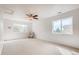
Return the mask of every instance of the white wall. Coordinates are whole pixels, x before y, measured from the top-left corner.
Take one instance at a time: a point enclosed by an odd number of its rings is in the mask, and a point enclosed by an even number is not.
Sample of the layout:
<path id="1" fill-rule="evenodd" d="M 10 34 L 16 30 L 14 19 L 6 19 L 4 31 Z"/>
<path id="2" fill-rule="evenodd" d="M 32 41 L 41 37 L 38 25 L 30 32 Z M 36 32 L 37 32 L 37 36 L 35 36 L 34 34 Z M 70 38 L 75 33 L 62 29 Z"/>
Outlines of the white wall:
<path id="1" fill-rule="evenodd" d="M 4 28 L 3 26 L 4 31 L 3 32 L 2 39 L 5 40 L 18 39 L 22 39 L 27 37 L 28 35 L 29 30 L 30 32 L 31 30 L 31 23 L 27 22 L 26 20 L 24 11 L 21 10 L 23 9 L 15 6 L 12 6 L 8 5 L 10 6 L 3 5 L 3 7 L 1 7 L 0 11 L 2 12 L 1 16 L 2 15 L 3 24 Z M 12 30 L 8 29 L 8 25 L 9 26 L 13 27 L 13 24 L 23 24 L 28 25 L 28 32 L 27 33 L 19 33 L 15 32 Z M 12 14 L 4 13 L 10 9 L 14 11 L 14 13 Z"/>
<path id="2" fill-rule="evenodd" d="M 58 43 L 68 45 L 70 46 L 79 48 L 79 9 L 75 9 L 77 10 L 74 10 L 64 13 L 59 16 L 50 17 L 50 18 L 42 20 L 40 20 L 37 22 L 33 23 L 33 29 L 37 36 L 37 38 L 44 40 L 45 40 Z M 52 21 L 63 17 L 67 17 L 68 16 L 73 16 L 73 28 L 74 34 L 72 35 L 60 34 L 56 34 L 52 33 Z"/>
<path id="3" fill-rule="evenodd" d="M 26 22 L 24 23 L 25 22 L 14 21 L 5 19 L 3 23 L 4 23 L 4 27 L 3 40 L 7 40 L 16 39 L 20 39 L 27 38 L 28 34 L 31 30 L 31 24 Z M 28 27 L 27 28 L 27 32 L 17 32 L 13 31 L 13 24 L 18 24 L 27 25 Z M 10 25 L 11 29 L 8 28 Z"/>
<path id="4" fill-rule="evenodd" d="M 0 41 L 1 39 L 1 19 L 0 21 Z"/>
<path id="5" fill-rule="evenodd" d="M 2 36 L 3 30 L 3 25 L 2 16 L 0 12 L 0 42 L 2 40 Z"/>
<path id="6" fill-rule="evenodd" d="M 3 28 L 2 30 L 3 23 L 4 22 L 0 21 L 0 42 L 2 39 Z"/>

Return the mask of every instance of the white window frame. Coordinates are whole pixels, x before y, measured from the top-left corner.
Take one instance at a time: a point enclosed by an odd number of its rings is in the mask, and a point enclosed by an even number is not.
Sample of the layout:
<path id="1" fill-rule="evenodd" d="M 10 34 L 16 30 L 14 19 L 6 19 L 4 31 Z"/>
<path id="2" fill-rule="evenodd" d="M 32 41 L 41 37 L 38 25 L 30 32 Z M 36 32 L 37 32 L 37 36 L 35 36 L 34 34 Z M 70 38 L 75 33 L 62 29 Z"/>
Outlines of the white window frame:
<path id="1" fill-rule="evenodd" d="M 56 20 L 52 22 L 52 32 L 56 34 L 73 34 L 73 20 L 73 16 L 69 16 L 71 17 L 66 17 Z M 63 33 L 63 29 L 62 31 L 63 25 L 63 20 L 67 18 L 72 18 L 71 20 L 72 22 L 72 33 Z M 59 32 L 54 31 L 54 22 L 57 22 L 55 21 L 60 21 L 61 31 Z"/>

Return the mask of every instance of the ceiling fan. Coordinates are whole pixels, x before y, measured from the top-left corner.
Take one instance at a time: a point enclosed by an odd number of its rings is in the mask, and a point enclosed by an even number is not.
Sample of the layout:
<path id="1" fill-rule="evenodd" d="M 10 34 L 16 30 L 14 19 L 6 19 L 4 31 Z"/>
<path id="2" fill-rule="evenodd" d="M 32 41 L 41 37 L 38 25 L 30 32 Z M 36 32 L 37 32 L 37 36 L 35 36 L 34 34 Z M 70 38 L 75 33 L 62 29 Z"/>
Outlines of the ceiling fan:
<path id="1" fill-rule="evenodd" d="M 26 14 L 26 15 L 29 19 L 30 20 L 35 20 L 33 19 L 38 20 L 38 15 L 30 14 Z"/>

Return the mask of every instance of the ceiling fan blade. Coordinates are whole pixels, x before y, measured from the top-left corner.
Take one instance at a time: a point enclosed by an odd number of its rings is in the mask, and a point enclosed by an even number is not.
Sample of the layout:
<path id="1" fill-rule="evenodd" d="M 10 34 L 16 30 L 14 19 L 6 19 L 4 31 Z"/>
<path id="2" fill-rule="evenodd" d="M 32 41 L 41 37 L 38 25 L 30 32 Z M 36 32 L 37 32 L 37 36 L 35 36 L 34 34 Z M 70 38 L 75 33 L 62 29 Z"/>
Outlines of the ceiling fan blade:
<path id="1" fill-rule="evenodd" d="M 30 14 L 30 17 L 34 16 L 32 15 L 34 14 Z"/>
<path id="2" fill-rule="evenodd" d="M 37 19 L 39 18 L 35 18 L 33 19 Z"/>
<path id="3" fill-rule="evenodd" d="M 28 14 L 26 14 L 26 16 L 31 16 Z"/>
<path id="4" fill-rule="evenodd" d="M 31 14 L 26 14 L 26 16 L 30 17 L 34 16 Z"/>
<path id="5" fill-rule="evenodd" d="M 38 15 L 34 15 L 33 17 L 38 17 Z"/>

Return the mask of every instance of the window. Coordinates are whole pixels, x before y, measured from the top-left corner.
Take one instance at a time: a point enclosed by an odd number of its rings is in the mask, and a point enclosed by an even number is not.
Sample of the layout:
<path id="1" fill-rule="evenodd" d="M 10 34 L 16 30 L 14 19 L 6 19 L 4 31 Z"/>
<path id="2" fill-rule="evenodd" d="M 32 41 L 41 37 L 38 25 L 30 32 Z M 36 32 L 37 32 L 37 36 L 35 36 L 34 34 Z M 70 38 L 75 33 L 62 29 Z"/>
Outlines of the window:
<path id="1" fill-rule="evenodd" d="M 61 32 L 61 21 L 59 20 L 55 21 L 53 23 L 54 26 L 53 27 L 54 32 Z"/>
<path id="2" fill-rule="evenodd" d="M 14 24 L 13 27 L 13 31 L 16 32 L 23 33 L 27 32 L 27 28 L 28 26 L 27 25 L 19 24 Z"/>
<path id="3" fill-rule="evenodd" d="M 67 34 L 72 34 L 73 32 L 73 26 L 72 21 L 72 17 L 66 17 L 68 18 L 63 18 L 52 22 L 54 23 L 52 23 L 53 27 L 52 32 L 60 33 Z"/>

